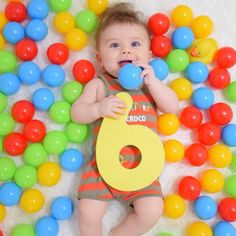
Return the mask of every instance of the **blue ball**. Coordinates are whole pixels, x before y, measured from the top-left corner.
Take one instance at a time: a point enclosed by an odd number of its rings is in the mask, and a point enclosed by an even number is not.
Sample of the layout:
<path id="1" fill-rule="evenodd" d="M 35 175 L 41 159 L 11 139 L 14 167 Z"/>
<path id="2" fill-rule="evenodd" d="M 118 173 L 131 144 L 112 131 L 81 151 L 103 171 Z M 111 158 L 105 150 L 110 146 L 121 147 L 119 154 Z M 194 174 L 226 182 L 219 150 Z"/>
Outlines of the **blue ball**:
<path id="1" fill-rule="evenodd" d="M 42 73 L 43 82 L 49 86 L 54 87 L 58 87 L 62 85 L 65 79 L 65 73 L 63 69 L 59 65 L 51 64 L 44 69 Z"/>
<path id="2" fill-rule="evenodd" d="M 224 143 L 229 146 L 236 147 L 236 124 L 229 124 L 225 126 L 222 129 L 222 138 Z"/>
<path id="3" fill-rule="evenodd" d="M 215 225 L 213 229 L 214 235 L 215 236 L 235 236 L 236 234 L 236 230 L 233 225 L 228 222 L 222 221 L 219 222 Z"/>
<path id="4" fill-rule="evenodd" d="M 212 218 L 216 215 L 217 211 L 217 205 L 214 200 L 210 197 L 206 196 L 200 196 L 194 203 L 194 210 L 196 214 L 199 218 L 204 220 L 208 220 Z"/>
<path id="5" fill-rule="evenodd" d="M 206 65 L 204 63 L 200 62 L 194 62 L 190 63 L 186 70 L 186 77 L 193 83 L 200 83 L 205 82 L 208 76 L 208 69 Z"/>
<path id="6" fill-rule="evenodd" d="M 209 88 L 205 87 L 200 87 L 193 92 L 192 97 L 192 101 L 193 105 L 194 105 L 199 108 L 204 110 L 209 108 L 213 105 L 214 101 L 214 95 L 212 91 Z"/>
<path id="7" fill-rule="evenodd" d="M 82 153 L 79 150 L 71 148 L 66 150 L 60 155 L 60 164 L 63 169 L 70 172 L 74 172 L 80 169 L 80 168 L 83 164 L 83 157 Z"/>
<path id="8" fill-rule="evenodd" d="M 12 73 L 5 73 L 1 75 L 0 76 L 0 92 L 1 92 L 6 95 L 11 95 L 16 93 L 19 89 L 21 84 L 19 79 L 18 76 Z"/>
<path id="9" fill-rule="evenodd" d="M 49 12 L 49 7 L 46 1 L 44 0 L 30 0 L 30 1 L 27 7 L 27 11 L 29 15 L 32 19 L 44 19 L 48 16 Z"/>
<path id="10" fill-rule="evenodd" d="M 158 58 L 153 60 L 149 63 L 152 67 L 154 71 L 156 77 L 160 80 L 164 80 L 167 76 L 169 72 L 169 68 L 167 63 L 163 60 Z"/>
<path id="11" fill-rule="evenodd" d="M 33 62 L 32 61 L 29 61 L 21 63 L 18 69 L 18 74 L 19 78 L 23 84 L 27 85 L 31 85 L 34 84 L 39 81 L 41 76 L 41 72 L 39 66 Z"/>
<path id="12" fill-rule="evenodd" d="M 18 204 L 19 201 L 21 196 L 22 191 L 21 189 L 16 183 L 12 182 L 5 182 L 7 183 L 3 183 L 0 187 L 0 203 L 6 206 L 12 206 Z"/>
<path id="13" fill-rule="evenodd" d="M 7 42 L 11 44 L 15 44 L 21 40 L 25 37 L 25 32 L 23 27 L 20 23 L 16 22 L 8 22 L 4 27 L 2 32 L 4 37 Z"/>
<path id="14" fill-rule="evenodd" d="M 57 221 L 52 217 L 48 216 L 44 216 L 37 220 L 36 225 L 35 223 L 35 227 L 36 235 L 39 236 L 57 236 L 57 235 L 59 231 L 59 225 Z"/>
<path id="15" fill-rule="evenodd" d="M 41 20 L 37 19 L 32 19 L 31 22 L 30 20 L 26 26 L 25 32 L 26 30 L 26 35 L 31 39 L 35 41 L 39 41 L 43 40 L 46 36 L 48 32 L 48 28 L 46 24 Z"/>
<path id="16" fill-rule="evenodd" d="M 123 66 L 119 72 L 118 79 L 119 82 L 122 87 L 128 90 L 130 90 L 137 89 L 141 87 L 144 81 L 144 78 L 140 78 L 140 75 L 142 71 L 141 67 L 138 67 L 131 63 L 128 63 Z"/>
<path id="17" fill-rule="evenodd" d="M 173 44 L 175 48 L 180 49 L 186 49 L 192 45 L 194 39 L 194 35 L 192 31 L 189 27 L 184 26 L 176 29 L 175 30 L 172 35 L 172 44 Z"/>
<path id="18" fill-rule="evenodd" d="M 51 209 L 52 215 L 55 219 L 60 220 L 64 220 L 68 219 L 72 216 L 73 212 L 73 204 L 72 200 L 68 197 L 64 196 L 60 196 L 60 197 L 55 198 L 51 205 Z"/>
<path id="19" fill-rule="evenodd" d="M 46 88 L 39 88 L 33 93 L 32 98 L 32 102 L 36 108 L 36 109 L 44 111 L 48 111 L 52 104 L 54 103 L 55 99 L 54 95 L 50 89 Z"/>

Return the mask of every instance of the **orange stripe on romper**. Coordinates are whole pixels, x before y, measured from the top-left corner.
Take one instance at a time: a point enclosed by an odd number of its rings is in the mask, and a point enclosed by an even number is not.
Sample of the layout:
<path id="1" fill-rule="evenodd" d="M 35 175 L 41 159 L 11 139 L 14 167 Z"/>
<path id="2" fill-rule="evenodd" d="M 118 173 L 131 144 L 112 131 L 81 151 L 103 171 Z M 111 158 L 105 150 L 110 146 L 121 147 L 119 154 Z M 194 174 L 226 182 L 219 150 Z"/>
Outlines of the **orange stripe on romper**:
<path id="1" fill-rule="evenodd" d="M 84 184 L 79 187 L 79 192 L 82 191 L 86 191 L 91 190 L 93 191 L 105 189 L 107 188 L 105 184 L 102 182 L 98 182 L 96 183 L 92 183 Z"/>
<path id="2" fill-rule="evenodd" d="M 135 193 L 130 196 L 124 198 L 124 200 L 128 200 L 141 195 L 145 195 L 156 194 L 160 194 L 160 192 L 156 190 L 145 190 L 143 191 L 142 191 Z"/>
<path id="3" fill-rule="evenodd" d="M 100 176 L 99 175 L 96 171 L 92 170 L 91 171 L 83 173 L 81 179 L 86 179 L 92 177 L 96 178 L 96 177 Z"/>

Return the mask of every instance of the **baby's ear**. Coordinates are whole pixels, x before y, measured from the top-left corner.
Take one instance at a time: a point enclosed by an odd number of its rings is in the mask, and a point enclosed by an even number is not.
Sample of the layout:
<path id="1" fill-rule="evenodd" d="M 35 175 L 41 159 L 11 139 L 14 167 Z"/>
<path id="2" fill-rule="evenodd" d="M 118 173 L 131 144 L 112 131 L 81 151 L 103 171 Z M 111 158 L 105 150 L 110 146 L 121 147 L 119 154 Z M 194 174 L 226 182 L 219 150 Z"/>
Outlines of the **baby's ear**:
<path id="1" fill-rule="evenodd" d="M 99 52 L 96 52 L 96 58 L 100 66 L 102 67 L 103 65 L 100 54 Z"/>
<path id="2" fill-rule="evenodd" d="M 153 55 L 151 50 L 149 51 L 150 59 L 151 60 Z"/>

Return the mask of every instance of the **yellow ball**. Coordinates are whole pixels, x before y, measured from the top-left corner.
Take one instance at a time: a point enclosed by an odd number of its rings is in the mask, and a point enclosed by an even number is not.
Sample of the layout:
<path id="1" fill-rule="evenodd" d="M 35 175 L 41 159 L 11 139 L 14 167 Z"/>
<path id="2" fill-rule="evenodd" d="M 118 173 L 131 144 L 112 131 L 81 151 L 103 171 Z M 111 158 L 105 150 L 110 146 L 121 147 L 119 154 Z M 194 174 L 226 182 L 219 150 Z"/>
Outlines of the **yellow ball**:
<path id="1" fill-rule="evenodd" d="M 173 22 L 173 23 L 176 27 L 183 26 L 189 26 L 193 18 L 193 13 L 191 8 L 185 5 L 180 5 L 176 7 L 175 7 L 172 12 L 171 14 L 171 18 Z"/>
<path id="2" fill-rule="evenodd" d="M 167 217 L 175 219 L 181 217 L 184 213 L 186 209 L 186 207 L 185 202 L 183 198 L 176 194 L 171 194 L 173 195 L 166 196 L 164 199 L 164 213 Z"/>
<path id="3" fill-rule="evenodd" d="M 209 225 L 205 223 L 198 221 L 200 222 L 195 222 L 190 224 L 187 228 L 187 232 L 186 236 L 213 236 L 213 234 L 212 230 L 209 226 Z"/>
<path id="4" fill-rule="evenodd" d="M 99 15 L 103 13 L 105 11 L 109 4 L 109 0 L 88 0 L 88 8 L 92 11 L 97 15 Z"/>
<path id="5" fill-rule="evenodd" d="M 165 157 L 166 161 L 172 162 L 176 162 L 181 160 L 184 156 L 184 150 L 185 152 L 184 145 L 182 143 L 177 140 L 173 139 L 171 139 L 166 141 L 165 141 L 163 145 L 164 147 L 165 153 Z"/>
<path id="6" fill-rule="evenodd" d="M 5 47 L 5 43 L 6 43 L 4 38 L 2 34 L 0 32 L 0 50 L 1 50 Z"/>
<path id="7" fill-rule="evenodd" d="M 222 168 L 226 167 L 230 165 L 232 160 L 232 153 L 229 147 L 223 144 L 217 144 L 213 146 L 208 150 L 209 162 L 216 167 L 221 168 Z"/>
<path id="8" fill-rule="evenodd" d="M 60 34 L 65 34 L 75 28 L 75 19 L 73 15 L 72 15 L 68 12 L 60 12 L 56 14 L 54 18 L 54 26 L 57 32 L 62 33 Z"/>
<path id="9" fill-rule="evenodd" d="M 41 185 L 47 186 L 51 186 L 56 185 L 59 181 L 61 177 L 61 170 L 60 166 L 56 163 L 52 162 L 45 162 L 47 163 L 43 163 L 38 169 L 38 180 Z"/>
<path id="10" fill-rule="evenodd" d="M 224 177 L 218 170 L 214 169 L 209 169 L 205 171 L 204 171 L 201 176 L 200 178 L 200 182 L 203 190 L 210 193 L 216 193 L 221 191 L 224 185 Z"/>
<path id="11" fill-rule="evenodd" d="M 4 205 L 0 204 L 0 223 L 3 221 L 6 215 L 6 209 Z"/>
<path id="12" fill-rule="evenodd" d="M 7 20 L 4 13 L 0 12 L 0 30 L 1 32 L 3 28 L 7 22 Z"/>
<path id="13" fill-rule="evenodd" d="M 73 50 L 79 50 L 83 49 L 86 45 L 88 40 L 87 37 L 86 33 L 79 29 L 72 29 L 71 31 L 66 34 L 65 38 L 65 42 L 68 47 Z"/>
<path id="14" fill-rule="evenodd" d="M 45 200 L 44 196 L 41 191 L 40 191 L 36 189 L 27 189 L 29 190 L 25 190 L 22 195 L 20 201 L 20 206 L 22 209 L 23 210 L 28 213 L 34 213 L 38 211 L 44 206 Z"/>
<path id="15" fill-rule="evenodd" d="M 177 78 L 171 82 L 170 87 L 174 90 L 177 95 L 180 101 L 181 100 L 186 100 L 190 98 L 192 94 L 192 85 L 190 81 L 185 78 Z"/>
<path id="16" fill-rule="evenodd" d="M 174 114 L 166 113 L 167 114 L 163 114 L 158 117 L 157 128 L 160 133 L 165 135 L 169 135 L 173 134 L 178 130 L 179 126 L 179 121 L 178 117 Z"/>
<path id="17" fill-rule="evenodd" d="M 194 19 L 193 20 L 191 24 L 191 28 L 196 38 L 204 38 L 208 36 L 212 32 L 213 28 L 213 23 L 211 19 L 207 16 L 199 16 Z"/>

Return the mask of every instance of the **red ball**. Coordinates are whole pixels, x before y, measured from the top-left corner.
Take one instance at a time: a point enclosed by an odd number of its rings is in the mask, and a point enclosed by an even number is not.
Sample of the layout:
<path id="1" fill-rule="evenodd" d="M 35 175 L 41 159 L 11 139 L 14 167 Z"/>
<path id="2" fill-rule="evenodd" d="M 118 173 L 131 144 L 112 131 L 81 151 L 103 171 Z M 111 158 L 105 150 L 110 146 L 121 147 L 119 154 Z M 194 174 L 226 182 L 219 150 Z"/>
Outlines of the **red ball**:
<path id="1" fill-rule="evenodd" d="M 73 67 L 73 73 L 74 77 L 78 82 L 82 83 L 86 83 L 92 79 L 94 79 L 93 78 L 95 74 L 95 69 L 93 65 L 90 61 L 86 60 L 80 60 L 76 62 Z"/>
<path id="2" fill-rule="evenodd" d="M 236 220 L 236 199 L 234 198 L 225 198 L 221 200 L 218 206 L 218 211 L 222 219 L 229 222 L 234 221 Z"/>
<path id="3" fill-rule="evenodd" d="M 158 36 L 159 35 L 165 34 L 168 30 L 170 26 L 170 21 L 168 17 L 164 14 L 160 13 L 155 13 L 157 14 L 154 14 L 150 17 L 148 22 L 148 26 L 151 32 Z"/>
<path id="4" fill-rule="evenodd" d="M 67 46 L 65 44 L 61 43 L 56 43 L 52 44 L 48 47 L 47 52 L 48 59 L 49 59 L 51 63 L 60 65 L 66 63 L 69 57 L 69 50 Z"/>
<path id="5" fill-rule="evenodd" d="M 26 100 L 19 100 L 21 101 L 17 101 L 13 106 L 11 112 L 14 119 L 19 122 L 26 122 L 32 119 L 33 115 L 34 117 L 35 110 L 34 106 L 30 101 Z"/>
<path id="6" fill-rule="evenodd" d="M 3 234 L 1 230 L 0 231 L 0 236 L 3 236 Z"/>
<path id="7" fill-rule="evenodd" d="M 178 188 L 179 193 L 181 197 L 187 200 L 194 200 L 198 198 L 200 194 L 201 190 L 201 186 L 199 181 L 195 178 L 191 176 L 184 176 L 179 183 Z"/>
<path id="8" fill-rule="evenodd" d="M 221 130 L 220 126 L 215 124 L 211 122 L 207 122 L 205 123 L 200 125 L 197 131 L 199 141 L 203 144 L 206 145 L 212 145 L 214 144 L 220 139 L 221 135 Z"/>
<path id="9" fill-rule="evenodd" d="M 15 50 L 17 57 L 23 61 L 30 61 L 34 59 L 37 56 L 38 52 L 38 48 L 36 42 L 28 38 L 25 38 L 20 41 L 16 43 L 15 48 Z"/>
<path id="10" fill-rule="evenodd" d="M 236 51 L 231 47 L 223 47 L 219 49 L 218 49 L 215 55 L 215 59 L 218 66 L 225 68 L 229 68 L 235 65 L 236 61 Z"/>
<path id="11" fill-rule="evenodd" d="M 164 57 L 168 55 L 172 47 L 171 40 L 165 36 L 163 35 L 159 35 L 161 36 L 154 36 L 151 40 L 151 49 L 154 55 L 158 57 Z"/>
<path id="12" fill-rule="evenodd" d="M 23 3 L 15 1 L 12 1 L 7 4 L 5 8 L 5 16 L 9 21 L 22 22 L 27 16 L 27 11 L 25 5 Z"/>
<path id="13" fill-rule="evenodd" d="M 208 157 L 208 151 L 206 147 L 202 144 L 198 143 L 192 143 L 185 151 L 185 156 L 191 165 L 196 166 L 200 166 L 204 164 L 207 161 Z"/>
<path id="14" fill-rule="evenodd" d="M 199 109 L 194 106 L 187 106 L 189 107 L 185 107 L 180 114 L 180 121 L 183 125 L 187 127 L 187 128 L 194 129 L 199 127 L 202 121 L 203 117 L 201 112 L 200 109 Z"/>
<path id="15" fill-rule="evenodd" d="M 212 87 L 218 89 L 222 89 L 226 88 L 229 84 L 231 80 L 231 78 L 230 74 L 227 69 L 218 67 L 212 69 L 208 75 L 208 81 Z"/>
<path id="16" fill-rule="evenodd" d="M 210 118 L 212 122 L 218 125 L 225 125 L 229 123 L 232 119 L 233 117 L 233 113 L 232 109 L 228 104 L 224 103 L 216 103 L 210 107 L 209 112 Z"/>
<path id="17" fill-rule="evenodd" d="M 39 120 L 31 120 L 26 123 L 25 124 L 23 130 L 24 137 L 29 141 L 32 142 L 39 142 L 43 141 L 44 138 L 46 134 L 46 128 L 44 124 Z"/>
<path id="18" fill-rule="evenodd" d="M 21 154 L 24 153 L 25 150 L 27 146 L 27 143 L 24 137 L 21 133 L 16 132 L 12 132 L 14 133 L 11 133 L 6 136 L 5 137 L 3 141 L 3 145 L 4 149 L 9 155 L 16 156 Z"/>

